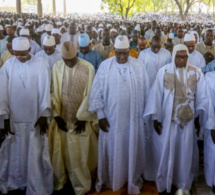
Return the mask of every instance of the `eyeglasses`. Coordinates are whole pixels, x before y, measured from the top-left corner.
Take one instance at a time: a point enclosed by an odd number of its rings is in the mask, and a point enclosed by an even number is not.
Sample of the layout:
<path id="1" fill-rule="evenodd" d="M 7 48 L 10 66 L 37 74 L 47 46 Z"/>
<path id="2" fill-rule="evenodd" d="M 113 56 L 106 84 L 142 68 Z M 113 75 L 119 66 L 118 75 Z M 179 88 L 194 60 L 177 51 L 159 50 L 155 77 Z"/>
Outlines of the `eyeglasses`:
<path id="1" fill-rule="evenodd" d="M 127 52 L 116 52 L 115 50 L 115 55 L 118 56 L 128 56 L 129 55 L 129 51 Z"/>
<path id="2" fill-rule="evenodd" d="M 177 54 L 176 59 L 179 60 L 183 60 L 181 59 L 185 60 L 189 59 L 188 58 L 187 54 L 186 56 L 178 56 Z"/>

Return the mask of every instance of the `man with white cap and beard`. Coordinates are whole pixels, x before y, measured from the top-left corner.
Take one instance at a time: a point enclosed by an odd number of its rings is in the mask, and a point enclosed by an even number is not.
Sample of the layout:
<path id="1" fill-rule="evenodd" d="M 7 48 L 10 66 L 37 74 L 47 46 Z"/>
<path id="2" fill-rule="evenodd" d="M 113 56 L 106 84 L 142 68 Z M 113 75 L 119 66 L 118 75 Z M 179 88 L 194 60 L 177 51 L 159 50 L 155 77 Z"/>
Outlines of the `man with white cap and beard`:
<path id="1" fill-rule="evenodd" d="M 101 191 L 103 185 L 115 191 L 119 190 L 121 188 L 126 184 L 128 184 L 128 194 L 139 194 L 143 183 L 141 175 L 143 175 L 145 160 L 145 139 L 143 115 L 149 86 L 148 76 L 144 66 L 141 61 L 129 56 L 129 41 L 126 35 L 120 35 L 116 37 L 114 48 L 115 46 L 115 56 L 102 62 L 95 77 L 91 91 L 89 103 L 89 111 L 98 115 L 100 131 L 99 137 L 98 172 L 98 182 L 96 186 L 97 192 Z"/>
<path id="2" fill-rule="evenodd" d="M 190 190 L 194 178 L 198 171 L 198 156 L 197 137 L 195 128 L 199 129 L 199 117 L 201 124 L 205 124 L 207 117 L 208 101 L 205 89 L 206 87 L 204 77 L 199 68 L 189 64 L 189 53 L 187 47 L 181 44 L 177 44 L 173 49 L 172 62 L 159 70 L 157 74 L 156 79 L 150 91 L 144 115 L 146 119 L 150 118 L 154 120 L 153 147 L 154 150 L 153 155 L 155 159 L 156 183 L 159 194 L 166 194 L 171 193 L 171 187 Z"/>
<path id="3" fill-rule="evenodd" d="M 50 37 L 51 33 L 52 29 L 53 29 L 53 25 L 52 24 L 49 24 L 45 25 L 45 30 L 46 32 L 42 34 L 41 39 L 41 47 L 43 48 L 42 42 L 43 44 L 43 38 L 44 40 L 45 36 L 49 35 Z"/>
<path id="4" fill-rule="evenodd" d="M 91 43 L 90 44 L 90 39 L 88 35 L 89 34 L 83 33 L 81 35 L 80 33 L 79 40 L 79 44 L 78 57 L 79 57 L 89 62 L 94 66 L 95 70 L 96 71 L 97 71 L 99 66 L 102 61 L 101 57 L 99 53 L 90 49 Z"/>
<path id="5" fill-rule="evenodd" d="M 46 131 L 48 127 L 47 118 L 51 116 L 50 85 L 50 73 L 49 66 L 46 60 L 35 56 L 30 55 L 30 47 L 29 40 L 24 37 L 20 37 L 13 39 L 12 46 L 14 57 L 6 61 L 0 71 L 0 124 L 4 124 L 0 131 L 1 136 L 0 163 L 0 191 L 5 194 L 7 194 L 9 190 L 14 190 L 18 189 L 22 190 L 26 188 L 26 194 L 29 195 L 50 195 L 53 190 L 53 174 L 49 154 L 48 140 L 46 136 Z"/>
<path id="6" fill-rule="evenodd" d="M 59 190 L 63 189 L 65 182 L 66 184 L 68 174 L 76 195 L 85 195 L 91 188 L 91 173 L 97 168 L 97 141 L 95 125 L 97 124 L 97 119 L 95 115 L 91 114 L 88 110 L 88 103 L 89 95 L 95 72 L 93 66 L 88 62 L 77 57 L 77 51 L 74 45 L 71 41 L 63 42 L 62 51 L 62 56 L 63 60 L 59 61 L 54 65 L 52 73 L 52 91 L 53 119 L 49 127 L 49 135 L 52 165 L 54 172 L 54 189 Z"/>
<path id="7" fill-rule="evenodd" d="M 204 68 L 206 66 L 206 62 L 202 54 L 196 50 L 195 49 L 195 36 L 192 34 L 185 34 L 184 40 L 184 44 L 186 45 L 189 52 L 189 64 L 193 65 L 200 68 Z"/>
<path id="8" fill-rule="evenodd" d="M 30 33 L 28 29 L 21 29 L 20 31 L 20 35 L 21 37 L 25 37 L 28 38 L 28 39 L 30 43 L 30 54 L 34 55 L 40 51 L 41 49 L 39 45 L 34 41 L 30 39 Z"/>
<path id="9" fill-rule="evenodd" d="M 52 36 L 46 36 L 44 39 L 43 43 L 43 47 L 44 49 L 37 53 L 35 56 L 41 57 L 47 60 L 51 69 L 52 69 L 55 63 L 61 60 L 62 60 L 61 54 L 56 48 L 55 38 Z"/>

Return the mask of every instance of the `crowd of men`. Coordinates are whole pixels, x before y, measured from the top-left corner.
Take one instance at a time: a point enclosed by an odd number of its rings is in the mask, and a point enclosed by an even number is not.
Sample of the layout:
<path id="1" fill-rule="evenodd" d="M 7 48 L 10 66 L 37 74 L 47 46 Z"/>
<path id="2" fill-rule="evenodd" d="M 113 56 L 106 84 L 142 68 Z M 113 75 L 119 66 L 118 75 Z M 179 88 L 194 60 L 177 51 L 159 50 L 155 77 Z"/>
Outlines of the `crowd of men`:
<path id="1" fill-rule="evenodd" d="M 72 18 L 60 18 L 42 17 L 32 18 L 32 15 L 25 14 L 22 18 L 13 14 L 0 18 L 0 174 L 0 193 L 4 194 L 17 189 L 25 191 L 27 195 L 47 195 L 60 192 L 69 179 L 76 195 L 86 195 L 93 187 L 92 178 L 98 178 L 95 187 L 98 192 L 108 188 L 116 191 L 127 185 L 129 194 L 139 194 L 144 181 L 155 181 L 159 194 L 173 194 L 175 189 L 190 190 L 195 177 L 198 176 L 199 156 L 197 140 L 204 140 L 204 166 L 207 185 L 215 192 L 215 84 L 215 51 L 213 23 L 203 24 L 189 22 L 181 23 L 166 23 L 154 20 L 144 23 L 107 20 L 84 20 Z"/>

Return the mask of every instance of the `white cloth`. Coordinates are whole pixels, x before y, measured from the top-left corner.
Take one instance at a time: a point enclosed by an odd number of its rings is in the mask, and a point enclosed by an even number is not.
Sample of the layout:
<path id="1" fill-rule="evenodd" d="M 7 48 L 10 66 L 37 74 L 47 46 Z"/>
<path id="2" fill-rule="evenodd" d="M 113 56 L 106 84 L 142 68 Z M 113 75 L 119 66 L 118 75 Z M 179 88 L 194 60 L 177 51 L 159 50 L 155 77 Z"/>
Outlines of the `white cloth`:
<path id="1" fill-rule="evenodd" d="M 99 119 L 106 118 L 110 125 L 108 134 L 100 130 L 98 151 L 99 149 L 98 168 L 98 182 L 96 186 L 97 191 L 101 190 L 103 184 L 105 184 L 114 191 L 117 191 L 127 183 L 128 183 L 128 190 L 129 194 L 139 194 L 142 183 L 141 175 L 143 174 L 145 159 L 145 142 L 144 123 L 142 115 L 144 110 L 148 89 L 148 77 L 144 65 L 139 61 L 133 57 L 129 57 L 128 62 L 124 64 L 118 64 L 115 56 L 106 60 L 100 65 L 94 80 L 89 101 L 89 111 L 97 113 Z"/>
<path id="2" fill-rule="evenodd" d="M 186 72 L 186 68 L 181 69 L 185 84 L 186 79 L 194 79 L 195 82 L 188 82 L 187 87 L 187 93 L 189 98 L 188 105 L 189 105 L 194 117 L 187 123 L 183 125 L 183 130 L 178 123 L 178 114 L 173 120 L 172 116 L 173 110 L 175 89 L 174 86 L 174 79 L 170 79 L 176 74 L 179 80 L 179 69 L 174 70 L 174 64 L 170 63 L 159 70 L 154 83 L 150 91 L 144 115 L 146 119 L 156 120 L 162 123 L 162 133 L 160 136 L 153 130 L 153 155 L 155 160 L 156 184 L 159 193 L 164 191 L 171 192 L 171 185 L 174 185 L 178 188 L 190 190 L 194 177 L 198 172 L 198 153 L 196 132 L 194 126 L 194 118 L 199 115 L 201 124 L 205 124 L 207 117 L 207 107 L 208 103 L 206 93 L 204 93 L 204 89 L 206 89 L 204 77 L 200 70 L 193 66 L 189 65 Z M 196 88 L 190 89 L 189 85 L 193 86 L 194 83 L 196 83 Z M 177 110 L 181 108 L 178 106 Z"/>
<path id="3" fill-rule="evenodd" d="M 171 55 L 169 51 L 163 48 L 162 47 L 158 53 L 156 53 L 152 52 L 151 48 L 144 49 L 146 50 L 141 51 L 138 57 L 138 58 L 145 66 L 146 70 L 148 74 L 150 86 L 151 87 L 156 77 L 158 70 L 164 66 L 165 65 L 171 62 Z"/>
<path id="4" fill-rule="evenodd" d="M 34 55 L 40 51 L 41 49 L 39 45 L 34 41 L 33 40 L 29 40 L 31 49 L 30 52 L 33 56 Z"/>
<path id="5" fill-rule="evenodd" d="M 43 50 L 43 44 L 42 44 L 44 39 L 47 35 L 50 36 L 47 32 L 46 32 L 42 34 L 41 37 L 41 47 Z"/>
<path id="6" fill-rule="evenodd" d="M 146 40 L 148 40 L 155 35 L 153 30 L 152 29 L 148 29 L 150 30 L 147 30 L 144 36 Z"/>
<path id="7" fill-rule="evenodd" d="M 52 69 L 55 63 L 63 59 L 62 58 L 62 57 L 59 51 L 58 50 L 54 50 L 56 51 L 51 55 L 47 55 L 43 49 L 42 51 L 38 52 L 35 56 L 41 57 L 47 60 L 50 68 Z"/>
<path id="8" fill-rule="evenodd" d="M 30 60 L 22 64 L 16 57 L 14 57 L 6 61 L 0 71 L 0 117 L 10 118 L 11 131 L 15 133 L 15 135 L 9 135 L 4 141 L 0 150 L 0 191 L 6 193 L 10 190 L 27 188 L 26 195 L 50 195 L 53 190 L 53 174 L 49 156 L 49 149 L 47 135 L 41 136 L 38 125 L 35 129 L 34 125 L 40 116 L 50 116 L 51 105 L 50 100 L 50 71 L 48 67 L 48 63 L 43 59 L 38 57 L 32 56 Z"/>
<path id="9" fill-rule="evenodd" d="M 78 43 L 80 32 L 78 32 L 74 35 L 72 35 L 68 32 L 69 33 L 64 33 L 61 37 L 61 43 L 68 41 L 72 41 L 76 48 L 77 48 L 78 44 Z"/>
<path id="10" fill-rule="evenodd" d="M 62 48 L 63 43 L 61 41 L 61 43 L 56 45 L 56 50 L 58 50 L 61 54 Z"/>
<path id="11" fill-rule="evenodd" d="M 206 62 L 202 54 L 196 50 L 193 51 L 193 52 L 189 54 L 189 64 L 193 65 L 199 68 L 204 68 L 206 66 Z"/>
<path id="12" fill-rule="evenodd" d="M 215 120 L 214 122 L 215 115 L 215 89 L 214 85 L 215 79 L 215 72 L 213 71 L 214 72 L 210 72 L 205 75 L 205 79 L 207 84 L 207 94 L 209 98 L 210 102 L 208 109 L 209 113 L 209 115 L 206 127 L 204 131 L 204 167 L 205 177 L 207 185 L 211 187 L 214 186 L 215 186 L 215 145 L 213 142 L 211 135 L 211 129 L 215 129 Z"/>

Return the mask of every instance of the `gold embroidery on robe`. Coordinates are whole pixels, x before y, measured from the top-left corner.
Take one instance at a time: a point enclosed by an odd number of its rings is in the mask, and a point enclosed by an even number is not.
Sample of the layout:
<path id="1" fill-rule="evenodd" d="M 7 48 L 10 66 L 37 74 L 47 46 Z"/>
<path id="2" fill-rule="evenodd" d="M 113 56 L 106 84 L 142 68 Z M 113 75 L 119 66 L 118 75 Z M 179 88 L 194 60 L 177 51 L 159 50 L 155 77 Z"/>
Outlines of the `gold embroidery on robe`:
<path id="1" fill-rule="evenodd" d="M 85 88 L 87 84 L 88 78 L 89 69 L 85 66 L 78 63 L 74 66 L 77 66 L 75 70 L 74 75 L 71 67 L 69 70 L 69 78 L 66 78 L 66 72 L 64 69 L 64 74 L 62 90 L 62 118 L 66 121 L 73 123 L 75 123 L 77 119 L 76 120 L 76 115 L 79 108 L 82 102 Z"/>
<path id="2" fill-rule="evenodd" d="M 169 90 L 172 91 L 173 90 L 175 86 L 174 85 L 174 74 L 173 74 L 166 72 L 165 71 L 164 78 L 164 87 Z"/>

